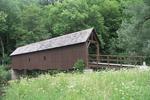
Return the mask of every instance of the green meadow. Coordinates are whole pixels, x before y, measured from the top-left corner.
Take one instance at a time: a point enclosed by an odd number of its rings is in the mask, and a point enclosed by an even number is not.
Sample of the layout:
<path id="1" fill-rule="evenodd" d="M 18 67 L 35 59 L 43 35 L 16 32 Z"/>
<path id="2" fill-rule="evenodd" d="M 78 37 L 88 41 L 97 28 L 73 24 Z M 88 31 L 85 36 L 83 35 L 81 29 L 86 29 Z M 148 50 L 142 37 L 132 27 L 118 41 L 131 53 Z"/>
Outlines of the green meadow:
<path id="1" fill-rule="evenodd" d="M 76 73 L 60 73 L 55 75 L 51 75 L 47 74 L 41 75 L 36 78 L 28 78 L 28 77 L 13 81 L 9 81 L 9 85 L 6 89 L 6 93 L 3 99 L 6 100 L 150 100 L 150 70 L 129 69 L 124 69 L 120 70 L 116 70 L 118 71 L 112 70 L 96 72 Z"/>

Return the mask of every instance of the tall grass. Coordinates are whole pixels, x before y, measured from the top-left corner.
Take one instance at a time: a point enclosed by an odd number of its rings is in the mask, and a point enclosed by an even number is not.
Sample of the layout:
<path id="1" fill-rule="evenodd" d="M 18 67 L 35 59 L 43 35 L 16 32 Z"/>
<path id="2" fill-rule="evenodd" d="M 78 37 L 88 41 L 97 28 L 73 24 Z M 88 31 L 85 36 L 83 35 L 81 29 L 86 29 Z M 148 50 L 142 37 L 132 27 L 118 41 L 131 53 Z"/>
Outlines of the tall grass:
<path id="1" fill-rule="evenodd" d="M 126 70 L 112 71 L 114 70 L 109 71 L 105 71 L 81 74 L 81 73 L 68 74 L 62 73 L 55 75 L 57 76 L 46 75 L 42 75 L 37 78 L 33 78 L 31 79 L 25 78 L 20 80 L 12 81 L 9 82 L 10 84 L 6 91 L 6 95 L 3 100 L 150 100 L 150 70 L 141 71 L 141 70 L 134 69 L 130 70 Z"/>
<path id="2" fill-rule="evenodd" d="M 10 80 L 10 71 L 7 65 L 0 65 L 0 100 L 2 99 L 2 95 L 4 94 L 4 87 L 7 83 L 8 80 Z"/>

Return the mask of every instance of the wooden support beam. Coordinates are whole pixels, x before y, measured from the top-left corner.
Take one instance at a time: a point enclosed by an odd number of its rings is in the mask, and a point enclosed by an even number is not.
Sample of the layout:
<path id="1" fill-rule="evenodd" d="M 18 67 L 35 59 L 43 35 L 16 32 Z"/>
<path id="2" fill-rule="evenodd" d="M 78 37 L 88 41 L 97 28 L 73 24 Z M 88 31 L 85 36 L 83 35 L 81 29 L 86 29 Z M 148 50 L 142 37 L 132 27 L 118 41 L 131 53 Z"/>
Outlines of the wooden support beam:
<path id="1" fill-rule="evenodd" d="M 88 42 L 97 44 L 97 41 L 91 40 L 88 41 Z"/>
<path id="2" fill-rule="evenodd" d="M 87 49 L 90 45 L 90 42 L 88 40 Z"/>
<path id="3" fill-rule="evenodd" d="M 99 51 L 99 44 L 97 42 L 96 46 L 97 48 L 96 52 L 97 56 L 97 62 L 99 62 L 99 56 L 100 58 Z"/>
<path id="4" fill-rule="evenodd" d="M 89 52 L 88 48 L 89 46 L 89 42 L 86 42 L 86 46 L 88 47 L 85 48 L 86 54 L 86 67 L 89 68 L 89 60 L 90 60 L 89 56 Z"/>

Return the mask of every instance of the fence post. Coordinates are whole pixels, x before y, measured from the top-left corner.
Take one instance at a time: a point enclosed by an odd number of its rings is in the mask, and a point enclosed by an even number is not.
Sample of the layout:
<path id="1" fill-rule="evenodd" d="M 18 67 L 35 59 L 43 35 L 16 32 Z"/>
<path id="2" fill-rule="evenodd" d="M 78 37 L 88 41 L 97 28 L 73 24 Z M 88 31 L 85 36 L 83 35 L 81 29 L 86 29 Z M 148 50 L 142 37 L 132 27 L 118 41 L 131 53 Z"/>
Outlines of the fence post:
<path id="1" fill-rule="evenodd" d="M 121 66 L 122 68 L 122 61 L 123 63 L 122 56 L 120 56 L 120 60 Z"/>
<path id="2" fill-rule="evenodd" d="M 141 66 L 143 63 L 143 57 L 141 57 Z"/>
<path id="3" fill-rule="evenodd" d="M 107 59 L 108 67 L 110 66 L 109 61 L 110 63 L 109 59 L 109 55 L 107 55 Z"/>
<path id="4" fill-rule="evenodd" d="M 96 60 L 97 66 L 98 68 L 98 55 L 96 55 Z"/>
<path id="5" fill-rule="evenodd" d="M 117 65 L 118 63 L 118 56 L 116 56 L 117 58 Z"/>

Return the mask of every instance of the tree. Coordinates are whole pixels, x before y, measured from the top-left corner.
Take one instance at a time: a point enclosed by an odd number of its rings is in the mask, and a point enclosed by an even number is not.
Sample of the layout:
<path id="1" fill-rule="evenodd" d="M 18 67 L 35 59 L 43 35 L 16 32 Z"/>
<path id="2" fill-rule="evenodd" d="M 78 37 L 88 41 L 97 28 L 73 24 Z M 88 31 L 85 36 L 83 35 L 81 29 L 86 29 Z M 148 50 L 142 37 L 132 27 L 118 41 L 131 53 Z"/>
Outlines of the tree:
<path id="1" fill-rule="evenodd" d="M 29 1 L 23 0 L 1 0 L 0 3 L 0 11 L 3 12 L 0 16 L 4 17 L 2 15 L 6 14 L 5 20 L 0 22 L 0 28 L 1 46 L 3 43 L 3 48 L 1 49 L 0 47 L 0 51 L 3 51 L 3 57 L 4 59 L 4 54 L 9 54 L 17 47 L 15 46 L 25 45 L 25 44 L 33 42 L 38 41 L 44 38 L 45 39 L 47 38 L 44 33 L 47 33 L 47 30 L 44 30 L 45 24 L 41 21 L 43 20 L 42 16 L 44 16 L 41 14 L 42 10 L 41 6 L 38 4 L 37 0 L 27 0 Z M 1 53 L 0 56 L 2 56 Z M 2 19 L 4 19 L 3 17 Z"/>
<path id="2" fill-rule="evenodd" d="M 21 15 L 20 19 L 21 17 L 21 21 L 20 25 L 21 25 L 18 30 L 21 32 L 19 34 L 20 36 L 17 41 L 17 45 L 20 46 L 18 45 L 23 45 L 33 42 L 39 41 L 50 37 L 51 36 L 50 32 L 49 34 L 46 28 L 45 30 L 45 22 L 43 21 L 44 19 L 42 14 L 42 10 L 40 6 L 36 4 L 32 4 L 24 6 L 24 10 L 23 8 Z"/>
<path id="3" fill-rule="evenodd" d="M 121 24 L 121 14 L 120 5 L 118 1 L 114 0 L 97 0 L 93 1 L 89 0 L 74 0 L 76 1 L 70 0 L 65 0 L 62 2 L 57 2 L 52 5 L 45 6 L 43 11 L 45 12 L 44 15 L 46 15 L 46 18 L 43 18 L 47 20 L 46 26 L 49 26 L 49 29 L 52 34 L 52 37 L 58 36 L 64 34 L 77 31 L 91 27 L 94 27 L 96 30 L 98 34 L 99 38 L 101 42 L 101 52 L 109 53 L 110 51 L 109 49 L 111 45 L 111 39 L 119 37 L 118 36 L 116 32 L 120 26 Z"/>
<path id="4" fill-rule="evenodd" d="M 2 11 L 0 11 L 0 42 L 1 50 L 0 48 L 2 57 L 3 59 L 5 55 L 5 50 L 4 45 L 3 38 L 5 34 L 4 35 L 4 31 L 6 31 L 7 27 L 6 23 L 6 19 L 7 15 Z"/>
<path id="5" fill-rule="evenodd" d="M 119 38 L 119 43 L 118 47 L 123 50 L 122 51 L 130 54 L 150 56 L 150 51 L 149 53 L 150 47 L 150 34 L 149 36 L 150 28 L 150 4 L 145 2 L 142 0 L 140 0 L 133 5 L 133 4 L 124 10 L 127 17 L 123 20 L 122 27 L 118 30 Z"/>
<path id="6" fill-rule="evenodd" d="M 18 13 L 19 11 L 18 6 L 15 6 L 15 2 L 11 0 L 10 1 L 8 0 L 1 0 L 0 3 L 0 10 L 1 14 L 0 16 L 4 16 L 2 17 L 4 18 L 0 17 L 5 20 L 1 20 L 0 25 L 0 38 L 1 38 L 0 40 L 2 48 L 0 48 L 0 51 L 2 51 L 2 54 L 0 54 L 1 57 L 0 58 L 3 58 L 4 59 L 8 53 L 10 53 L 12 49 L 13 48 L 15 43 L 13 37 L 14 32 L 15 34 L 15 27 L 17 27 L 19 20 L 19 13 Z"/>

